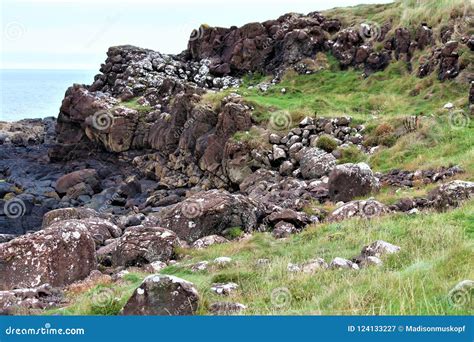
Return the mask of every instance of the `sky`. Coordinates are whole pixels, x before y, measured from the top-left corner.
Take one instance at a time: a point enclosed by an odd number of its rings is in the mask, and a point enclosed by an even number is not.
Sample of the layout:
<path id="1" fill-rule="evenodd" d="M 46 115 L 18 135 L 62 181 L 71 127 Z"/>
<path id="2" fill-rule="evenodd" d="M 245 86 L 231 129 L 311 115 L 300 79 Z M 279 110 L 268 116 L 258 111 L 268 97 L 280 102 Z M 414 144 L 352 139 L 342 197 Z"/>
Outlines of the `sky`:
<path id="1" fill-rule="evenodd" d="M 2 38 L 0 42 L 0 68 L 11 69 L 80 69 L 91 70 L 96 69 L 105 60 L 108 47 L 116 45 L 130 44 L 159 51 L 165 53 L 178 53 L 185 49 L 191 31 L 204 23 L 213 26 L 240 26 L 249 22 L 274 19 L 287 12 L 307 13 L 312 11 L 344 6 L 351 6 L 363 3 L 386 3 L 392 1 L 386 0 L 242 0 L 235 1 L 213 0 L 52 0 L 0 0 L 0 22 L 2 29 Z"/>

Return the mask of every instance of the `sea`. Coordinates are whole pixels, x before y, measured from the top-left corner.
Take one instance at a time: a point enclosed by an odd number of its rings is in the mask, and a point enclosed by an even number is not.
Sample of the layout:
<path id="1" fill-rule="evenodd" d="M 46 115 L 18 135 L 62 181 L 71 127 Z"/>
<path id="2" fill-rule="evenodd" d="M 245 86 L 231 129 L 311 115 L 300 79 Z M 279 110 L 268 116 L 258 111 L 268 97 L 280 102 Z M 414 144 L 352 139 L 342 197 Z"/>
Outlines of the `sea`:
<path id="1" fill-rule="evenodd" d="M 42 118 L 52 116 L 57 117 L 62 100 L 68 87 L 75 83 L 82 84 L 91 84 L 94 80 L 94 75 L 99 72 L 96 70 L 47 70 L 43 69 L 39 70 L 33 69 L 0 69 L 0 121 L 15 121 L 27 118 Z"/>

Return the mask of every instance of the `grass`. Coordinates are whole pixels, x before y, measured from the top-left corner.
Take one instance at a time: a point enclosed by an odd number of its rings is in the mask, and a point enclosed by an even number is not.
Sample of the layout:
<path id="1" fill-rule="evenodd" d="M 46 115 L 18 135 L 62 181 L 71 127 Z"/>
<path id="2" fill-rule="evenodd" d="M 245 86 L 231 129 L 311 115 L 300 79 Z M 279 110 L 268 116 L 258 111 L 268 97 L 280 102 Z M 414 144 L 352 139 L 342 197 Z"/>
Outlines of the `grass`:
<path id="1" fill-rule="evenodd" d="M 249 307 L 244 313 L 250 315 L 332 315 L 452 315 L 473 314 L 472 302 L 463 307 L 452 306 L 448 299 L 449 290 L 460 281 L 474 278 L 474 201 L 470 201 L 460 208 L 444 213 L 424 213 L 418 216 L 396 215 L 370 220 L 353 219 L 339 223 L 316 225 L 286 240 L 276 240 L 267 233 L 257 233 L 250 238 L 236 242 L 212 246 L 204 250 L 190 250 L 180 263 L 166 268 L 161 273 L 178 276 L 194 283 L 201 295 L 199 314 L 207 314 L 207 308 L 210 303 L 224 300 L 237 301 Z M 323 257 L 327 262 L 337 256 L 347 258 L 357 255 L 363 246 L 379 239 L 401 246 L 401 252 L 384 258 L 383 266 L 353 271 L 331 270 L 321 271 L 314 274 L 288 273 L 287 263 L 301 263 L 316 257 Z M 68 308 L 53 312 L 65 314 L 116 314 L 145 274 L 129 274 L 122 284 L 114 286 L 114 295 L 118 299 L 98 308 L 93 303 L 94 296 L 104 285 L 99 286 L 71 299 L 72 303 Z M 188 266 L 203 260 L 211 261 L 218 256 L 230 256 L 234 262 L 227 267 L 212 266 L 209 270 L 192 273 Z M 213 282 L 231 282 L 239 284 L 238 291 L 224 298 L 211 292 L 210 287 Z M 262 257 L 271 260 L 266 266 L 257 266 L 256 261 Z"/>
<path id="2" fill-rule="evenodd" d="M 392 168 L 423 169 L 451 164 L 461 164 L 470 174 L 474 174 L 474 136 L 472 132 L 474 121 L 469 119 L 467 104 L 468 85 L 453 81 L 439 82 L 434 74 L 422 80 L 408 72 L 403 62 L 392 63 L 386 70 L 364 78 L 355 70 L 339 70 L 336 62 L 329 54 L 330 68 L 311 75 L 286 74 L 281 83 L 274 86 L 264 93 L 254 88 L 248 90 L 248 85 L 256 83 L 249 77 L 238 91 L 254 108 L 253 117 L 263 127 L 274 112 L 285 110 L 290 114 L 293 127 L 305 116 L 334 117 L 344 115 L 352 116 L 355 123 L 366 124 L 369 133 L 372 128 L 390 123 L 395 129 L 402 127 L 405 119 L 410 116 L 420 117 L 420 128 L 416 131 L 402 136 L 388 135 L 384 137 L 380 136 L 375 141 L 388 146 L 382 149 L 369 159 L 369 164 L 377 171 L 386 171 Z M 448 102 L 454 103 L 468 122 L 464 125 L 452 122 L 449 111 L 442 108 Z M 343 157 L 343 161 L 364 160 L 364 157 L 349 150 Z M 286 88 L 286 94 L 280 93 L 282 88 Z M 217 100 L 214 93 L 212 99 Z M 261 81 L 261 76 L 256 80 Z"/>

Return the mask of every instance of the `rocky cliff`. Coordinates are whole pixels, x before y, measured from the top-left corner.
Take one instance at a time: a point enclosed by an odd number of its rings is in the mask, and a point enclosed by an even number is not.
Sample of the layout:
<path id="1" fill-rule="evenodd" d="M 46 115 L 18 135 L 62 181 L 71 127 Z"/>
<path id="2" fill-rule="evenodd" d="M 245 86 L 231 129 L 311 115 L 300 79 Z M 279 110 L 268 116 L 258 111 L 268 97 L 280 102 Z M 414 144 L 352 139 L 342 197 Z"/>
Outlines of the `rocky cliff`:
<path id="1" fill-rule="evenodd" d="M 395 65 L 411 78 L 426 79 L 429 86 L 463 89 L 456 104 L 446 103 L 446 109 L 472 110 L 474 85 L 472 62 L 474 36 L 469 28 L 459 27 L 466 14 L 452 15 L 443 27 L 434 29 L 424 22 L 409 27 L 397 26 L 390 20 L 377 24 L 373 22 L 352 22 L 327 14 L 312 12 L 306 15 L 290 13 L 273 20 L 228 28 L 202 26 L 192 32 L 187 49 L 178 55 L 168 55 L 132 46 L 117 46 L 109 49 L 106 60 L 91 85 L 74 85 L 67 90 L 57 120 L 51 119 L 2 124 L 0 173 L 6 181 L 0 183 L 0 196 L 3 207 L 0 218 L 0 270 L 9 276 L 0 281 L 0 289 L 8 293 L 0 306 L 9 309 L 22 303 L 31 310 L 31 301 L 24 301 L 18 293 L 9 291 L 17 287 L 37 288 L 46 284 L 61 288 L 81 281 L 98 268 L 114 277 L 124 268 L 139 267 L 148 272 L 179 258 L 178 249 L 200 248 L 258 231 L 271 233 L 277 239 L 286 238 L 311 226 L 357 218 L 370 219 L 398 212 L 415 215 L 421 211 L 443 211 L 458 206 L 474 194 L 473 182 L 451 179 L 468 171 L 466 177 L 471 178 L 469 165 L 446 165 L 406 170 L 394 169 L 374 171 L 367 163 L 350 159 L 352 153 L 365 161 L 402 139 L 428 139 L 429 116 L 399 114 L 398 121 L 371 126 L 371 121 L 344 115 L 294 115 L 269 105 L 267 116 L 261 116 L 259 104 L 250 100 L 246 92 L 257 88 L 263 96 L 291 96 L 304 90 L 278 86 L 290 77 L 309 77 L 327 69 L 328 59 L 333 59 L 337 74 L 356 71 L 361 74 L 359 82 L 375 82 L 392 74 L 384 71 Z M 365 250 L 352 260 L 336 258 L 328 265 L 324 260 L 292 267 L 296 269 L 356 269 L 383 262 L 378 258 L 391 252 L 369 253 Z M 371 197 L 383 189 L 419 189 L 427 186 L 436 190 L 383 203 Z M 468 119 L 462 129 L 469 129 L 470 113 L 450 111 L 449 120 Z M 190 296 L 197 302 L 198 296 L 191 284 L 184 283 L 183 301 Z M 216 293 L 234 290 L 233 285 L 216 284 Z M 159 291 L 148 278 L 142 285 L 144 291 Z M 381 241 L 374 244 L 395 252 L 400 248 Z M 418 96 L 425 83 L 418 83 L 408 96 Z M 248 78 L 265 76 L 267 80 L 250 86 Z M 176 286 L 176 280 L 162 279 L 170 287 Z M 25 268 L 27 272 L 13 276 L 17 268 Z M 194 303 L 185 314 L 196 312 Z M 51 262 L 58 258 L 63 261 L 52 267 Z M 88 261 L 76 265 L 74 258 Z M 131 303 L 125 311 L 135 313 Z M 38 265 L 37 269 L 29 268 L 33 261 Z M 422 101 L 430 101 L 429 93 Z"/>

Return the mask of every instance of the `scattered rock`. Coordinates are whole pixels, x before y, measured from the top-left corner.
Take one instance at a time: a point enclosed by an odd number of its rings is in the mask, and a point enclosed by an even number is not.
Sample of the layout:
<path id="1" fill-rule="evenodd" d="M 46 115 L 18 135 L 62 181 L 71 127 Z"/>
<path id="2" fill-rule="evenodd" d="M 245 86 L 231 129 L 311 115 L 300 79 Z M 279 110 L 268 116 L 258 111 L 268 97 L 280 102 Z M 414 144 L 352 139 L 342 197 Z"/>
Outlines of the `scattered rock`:
<path id="1" fill-rule="evenodd" d="M 328 221 L 338 221 L 346 219 L 353 217 L 357 217 L 368 218 L 379 216 L 387 213 L 390 211 L 387 206 L 381 203 L 371 199 L 367 200 L 362 200 L 352 201 L 344 204 L 333 211 L 328 217 Z"/>
<path id="2" fill-rule="evenodd" d="M 333 259 L 329 265 L 329 268 L 332 269 L 355 269 L 355 270 L 359 269 L 359 266 L 355 263 L 349 260 L 338 257 L 337 257 Z"/>
<path id="3" fill-rule="evenodd" d="M 233 260 L 229 257 L 219 257 L 215 259 L 214 258 L 214 263 L 218 265 L 219 266 L 225 266 L 231 263 L 232 261 Z"/>
<path id="4" fill-rule="evenodd" d="M 226 243 L 230 241 L 221 236 L 217 235 L 210 235 L 199 239 L 194 242 L 191 246 L 192 248 L 199 249 L 203 249 L 215 244 L 217 244 Z"/>
<path id="5" fill-rule="evenodd" d="M 368 195 L 373 192 L 377 192 L 380 186 L 378 179 L 374 176 L 369 166 L 365 163 L 353 164 L 350 163 L 338 165 L 330 172 L 328 185 L 329 189 L 329 196 L 333 202 L 342 201 L 347 202 L 356 197 L 360 197 Z"/>

